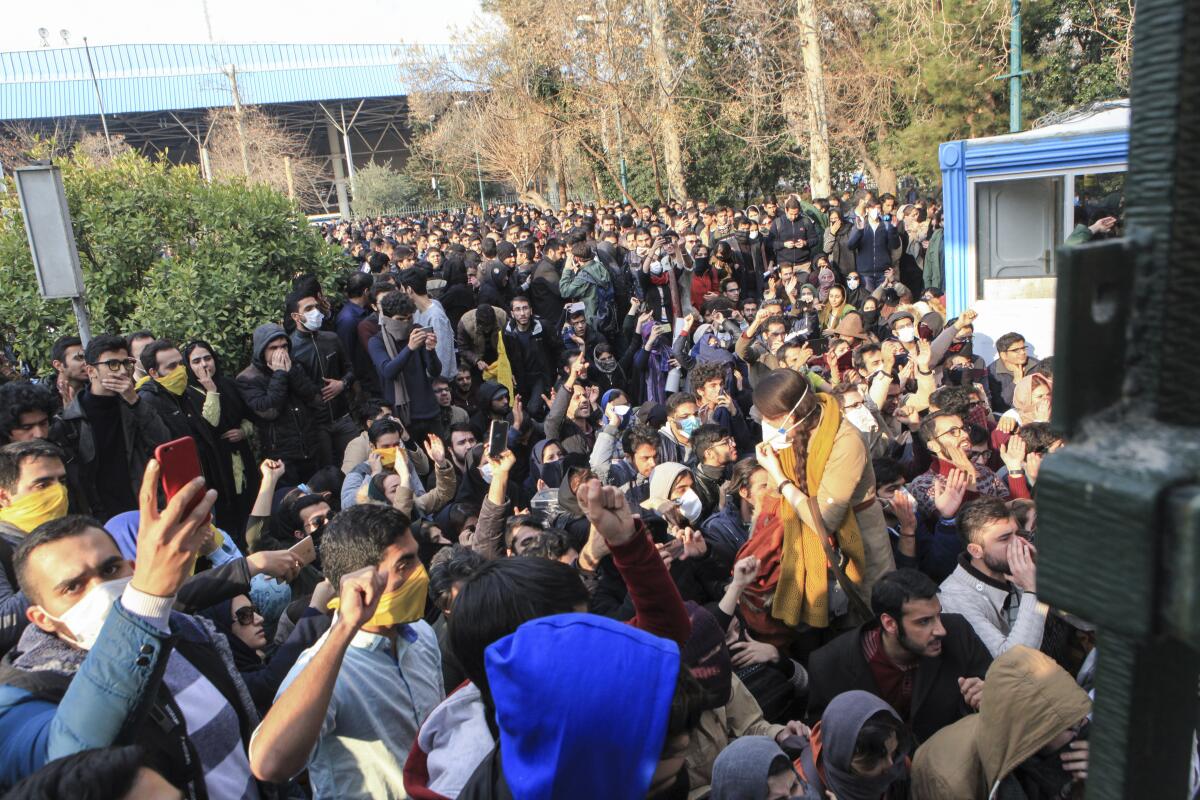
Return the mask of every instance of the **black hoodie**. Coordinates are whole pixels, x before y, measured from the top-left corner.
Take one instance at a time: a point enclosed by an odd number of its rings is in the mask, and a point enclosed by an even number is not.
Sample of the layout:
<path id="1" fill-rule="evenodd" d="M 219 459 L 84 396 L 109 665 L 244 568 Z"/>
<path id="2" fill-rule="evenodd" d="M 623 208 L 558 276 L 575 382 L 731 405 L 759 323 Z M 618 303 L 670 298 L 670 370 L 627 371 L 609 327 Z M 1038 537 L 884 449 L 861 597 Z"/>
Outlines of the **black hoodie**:
<path id="1" fill-rule="evenodd" d="M 309 379 L 301 366 L 293 362 L 290 371 L 272 370 L 265 364 L 265 349 L 271 341 L 288 338 L 282 327 L 271 322 L 255 328 L 252 340 L 252 363 L 237 376 L 236 383 L 249 415 L 256 424 L 264 458 L 302 461 L 316 458 L 314 412 L 320 397 L 318 388 Z"/>

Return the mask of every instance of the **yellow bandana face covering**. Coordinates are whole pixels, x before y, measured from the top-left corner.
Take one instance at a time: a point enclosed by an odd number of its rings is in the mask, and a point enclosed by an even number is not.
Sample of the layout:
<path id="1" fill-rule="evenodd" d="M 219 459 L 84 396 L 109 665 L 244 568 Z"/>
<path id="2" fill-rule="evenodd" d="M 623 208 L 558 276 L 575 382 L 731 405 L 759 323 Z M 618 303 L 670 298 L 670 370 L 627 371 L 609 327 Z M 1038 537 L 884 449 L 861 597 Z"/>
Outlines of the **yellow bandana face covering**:
<path id="1" fill-rule="evenodd" d="M 387 448 L 385 449 L 373 449 L 372 452 L 380 456 L 382 466 L 387 469 L 390 469 L 394 467 L 396 460 L 396 452 L 395 448 Z"/>
<path id="2" fill-rule="evenodd" d="M 185 391 L 187 384 L 187 371 L 183 366 L 179 366 L 166 375 L 154 379 L 169 392 L 176 396 L 181 396 Z"/>
<path id="3" fill-rule="evenodd" d="M 428 591 L 429 577 L 424 565 L 418 565 L 416 571 L 397 589 L 382 595 L 375 613 L 370 620 L 364 623 L 364 627 L 388 627 L 418 621 L 424 613 Z M 335 611 L 340 605 L 340 598 L 335 598 L 327 606 Z"/>
<path id="4" fill-rule="evenodd" d="M 68 495 L 66 486 L 58 482 L 18 498 L 10 505 L 0 510 L 0 521 L 7 523 L 27 533 L 32 531 L 41 524 L 66 516 L 68 509 Z"/>

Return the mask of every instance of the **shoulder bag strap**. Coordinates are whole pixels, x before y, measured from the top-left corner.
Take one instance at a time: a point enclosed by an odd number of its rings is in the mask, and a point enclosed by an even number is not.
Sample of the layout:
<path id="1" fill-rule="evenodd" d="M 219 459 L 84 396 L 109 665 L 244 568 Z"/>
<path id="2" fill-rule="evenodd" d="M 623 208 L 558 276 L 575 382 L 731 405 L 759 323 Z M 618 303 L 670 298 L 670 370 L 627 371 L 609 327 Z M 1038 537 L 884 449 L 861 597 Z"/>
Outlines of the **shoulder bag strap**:
<path id="1" fill-rule="evenodd" d="M 847 595 L 851 606 L 864 619 L 870 619 L 874 616 L 859 594 L 857 588 L 844 573 L 839 555 L 833 549 L 820 512 L 820 507 L 818 498 L 808 496 L 807 500 L 813 520 L 813 525 L 837 581 Z"/>

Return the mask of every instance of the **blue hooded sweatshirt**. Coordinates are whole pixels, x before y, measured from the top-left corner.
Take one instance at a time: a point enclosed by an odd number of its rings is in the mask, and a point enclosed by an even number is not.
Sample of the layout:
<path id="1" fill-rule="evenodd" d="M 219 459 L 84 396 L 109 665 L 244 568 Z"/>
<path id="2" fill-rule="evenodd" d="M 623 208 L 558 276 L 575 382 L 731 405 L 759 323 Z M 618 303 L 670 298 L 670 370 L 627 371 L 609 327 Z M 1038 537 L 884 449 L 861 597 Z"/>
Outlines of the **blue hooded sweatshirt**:
<path id="1" fill-rule="evenodd" d="M 607 800 L 645 797 L 662 752 L 680 664 L 678 644 L 608 618 L 590 614 L 564 614 L 531 620 L 486 649 L 485 664 L 496 711 L 504 776 L 514 800 Z"/>

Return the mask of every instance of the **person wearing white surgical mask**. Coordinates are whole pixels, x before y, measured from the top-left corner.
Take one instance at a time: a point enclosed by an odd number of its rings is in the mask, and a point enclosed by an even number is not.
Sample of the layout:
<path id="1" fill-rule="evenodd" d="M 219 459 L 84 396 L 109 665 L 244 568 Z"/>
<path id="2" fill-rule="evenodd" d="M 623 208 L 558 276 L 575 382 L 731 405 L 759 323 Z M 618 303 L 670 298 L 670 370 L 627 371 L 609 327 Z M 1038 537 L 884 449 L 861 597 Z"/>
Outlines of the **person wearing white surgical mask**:
<path id="1" fill-rule="evenodd" d="M 842 384 L 835 388 L 833 393 L 840 401 L 844 418 L 860 432 L 872 458 L 883 457 L 891 451 L 893 440 L 888 426 L 884 424 L 873 405 L 859 390 L 854 384 Z"/>
<path id="2" fill-rule="evenodd" d="M 771 616 L 786 625 L 806 624 L 818 629 L 861 623 L 857 618 L 869 614 L 870 589 L 881 576 L 894 569 L 894 559 L 881 508 L 875 496 L 875 484 L 867 448 L 858 429 L 844 417 L 838 400 L 829 394 L 818 394 L 798 372 L 781 368 L 762 378 L 754 388 L 753 401 L 762 421 L 763 441 L 756 449 L 759 464 L 767 471 L 770 483 L 780 496 L 765 498 L 755 525 L 783 523 L 783 550 L 809 556 L 785 560 Z M 829 568 L 819 537 L 822 527 L 836 545 L 842 577 Z"/>
<path id="3" fill-rule="evenodd" d="M 255 784 L 246 753 L 258 716 L 248 698 L 230 700 L 216 687 L 241 685 L 231 661 L 220 656 L 229 649 L 212 627 L 172 611 L 179 590 L 191 574 L 200 546 L 210 537 L 208 519 L 217 495 L 196 478 L 160 510 L 157 501 L 159 466 L 152 460 L 143 475 L 136 561 L 125 560 L 112 537 L 91 517 L 72 515 L 43 524 L 25 537 L 12 558 L 22 591 L 30 602 L 26 615 L 31 624 L 12 653 L 13 661 L 0 697 L 0 726 L 6 737 L 0 768 L 10 781 L 21 779 L 51 758 L 82 749 L 110 747 L 140 708 L 149 711 L 143 726 L 162 715 L 176 715 L 174 724 L 137 737 L 150 752 L 147 759 L 166 768 L 180 780 L 203 786 L 208 797 L 265 796 L 268 786 Z M 62 688 L 33 694 L 31 681 L 51 670 Z M 192 735 L 203 727 L 205 736 Z"/>
<path id="4" fill-rule="evenodd" d="M 651 474 L 650 483 L 649 498 L 642 503 L 643 508 L 657 512 L 660 516 L 671 517 L 673 507 L 692 525 L 698 525 L 703 516 L 703 504 L 693 487 L 693 475 L 685 465 L 673 462 L 666 462 L 656 466 Z"/>

